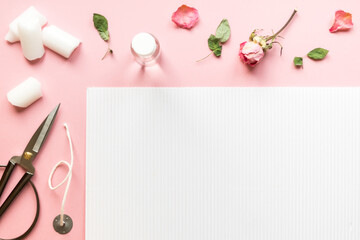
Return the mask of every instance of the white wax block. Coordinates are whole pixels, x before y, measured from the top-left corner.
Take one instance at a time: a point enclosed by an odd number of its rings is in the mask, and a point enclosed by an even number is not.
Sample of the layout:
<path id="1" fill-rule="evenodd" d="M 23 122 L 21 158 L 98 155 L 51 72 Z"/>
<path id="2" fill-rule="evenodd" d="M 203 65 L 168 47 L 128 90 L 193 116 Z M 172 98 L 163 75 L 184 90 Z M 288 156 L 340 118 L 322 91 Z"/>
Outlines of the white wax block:
<path id="1" fill-rule="evenodd" d="M 8 92 L 7 97 L 9 102 L 13 105 L 18 107 L 25 108 L 27 107 L 37 100 L 42 97 L 41 84 L 38 80 L 32 77 L 29 77 L 29 78 Z"/>
<path id="2" fill-rule="evenodd" d="M 45 25 L 47 21 L 46 17 L 44 16 L 39 12 L 32 6 L 31 6 L 9 24 L 9 31 L 5 38 L 7 41 L 12 42 L 16 42 L 20 40 L 19 36 L 18 27 L 18 23 L 22 21 L 27 21 L 33 19 L 37 19 L 39 22 L 41 27 Z"/>
<path id="3" fill-rule="evenodd" d="M 13 43 L 19 40 L 18 36 L 17 36 L 10 31 L 9 30 L 5 37 L 5 40 L 11 43 Z"/>
<path id="4" fill-rule="evenodd" d="M 57 27 L 53 25 L 46 27 L 42 30 L 42 34 L 43 44 L 50 49 L 66 58 L 69 58 L 73 51 L 78 47 L 81 42 L 78 38 L 77 38 Z"/>
<path id="5" fill-rule="evenodd" d="M 42 57 L 43 56 L 45 51 L 43 45 L 42 39 L 41 26 L 38 20 L 36 19 L 31 19 L 33 20 L 24 21 L 20 21 L 18 24 L 18 28 L 21 45 L 25 58 L 26 58 L 31 61 Z"/>

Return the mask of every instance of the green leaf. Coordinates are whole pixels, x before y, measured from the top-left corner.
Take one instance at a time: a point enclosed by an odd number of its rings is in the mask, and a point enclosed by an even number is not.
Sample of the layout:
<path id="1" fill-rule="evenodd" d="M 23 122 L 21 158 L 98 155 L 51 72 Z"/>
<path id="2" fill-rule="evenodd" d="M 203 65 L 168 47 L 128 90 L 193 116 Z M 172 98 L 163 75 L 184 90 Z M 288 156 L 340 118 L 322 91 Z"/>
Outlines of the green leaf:
<path id="1" fill-rule="evenodd" d="M 220 44 L 220 39 L 215 37 L 212 33 L 208 39 L 208 43 L 209 49 L 213 51 L 216 57 L 217 55 L 217 57 L 221 56 L 222 46 Z"/>
<path id="2" fill-rule="evenodd" d="M 103 40 L 108 41 L 109 39 L 109 32 L 107 31 L 103 32 L 99 32 L 100 35 Z"/>
<path id="3" fill-rule="evenodd" d="M 224 43 L 230 38 L 231 30 L 227 19 L 223 19 L 219 25 L 216 31 L 215 37 L 220 39 L 220 42 L 223 43 Z"/>
<path id="4" fill-rule="evenodd" d="M 303 58 L 301 57 L 295 57 L 293 61 L 295 66 L 298 67 L 304 66 L 303 65 Z"/>
<path id="5" fill-rule="evenodd" d="M 218 46 L 220 47 L 214 50 L 213 49 L 213 53 L 216 55 L 214 56 L 220 57 L 221 55 L 222 50 L 222 46 Z"/>
<path id="6" fill-rule="evenodd" d="M 308 57 L 314 60 L 321 60 L 325 58 L 329 51 L 325 49 L 321 48 L 316 48 L 314 49 L 307 54 Z"/>
<path id="7" fill-rule="evenodd" d="M 93 20 L 94 26 L 97 30 L 99 33 L 101 37 L 104 41 L 108 41 L 109 40 L 108 23 L 107 19 L 103 16 L 99 14 L 95 13 L 93 15 Z"/>
<path id="8" fill-rule="evenodd" d="M 220 39 L 215 37 L 212 33 L 208 39 L 208 45 L 210 49 L 211 50 L 213 51 L 220 46 Z"/>

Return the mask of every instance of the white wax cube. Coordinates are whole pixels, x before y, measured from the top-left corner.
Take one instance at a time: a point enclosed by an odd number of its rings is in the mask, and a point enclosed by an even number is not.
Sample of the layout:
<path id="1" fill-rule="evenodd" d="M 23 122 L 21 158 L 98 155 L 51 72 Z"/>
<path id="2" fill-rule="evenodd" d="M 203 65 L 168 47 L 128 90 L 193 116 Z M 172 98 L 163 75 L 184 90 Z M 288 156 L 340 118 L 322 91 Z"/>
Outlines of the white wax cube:
<path id="1" fill-rule="evenodd" d="M 41 26 L 38 20 L 36 19 L 30 19 L 26 21 L 22 21 L 18 22 L 18 31 L 22 49 L 25 57 L 26 58 L 31 61 L 42 57 L 43 56 L 45 51 L 43 46 L 42 37 Z"/>
<path id="2" fill-rule="evenodd" d="M 9 102 L 13 105 L 18 107 L 25 108 L 27 107 L 37 100 L 42 97 L 41 84 L 38 80 L 32 77 L 31 77 L 26 80 L 7 93 L 7 97 Z"/>
<path id="3" fill-rule="evenodd" d="M 43 44 L 48 48 L 61 55 L 66 58 L 69 58 L 73 51 L 78 47 L 81 42 L 79 39 L 53 25 L 46 27 L 42 30 L 42 34 Z"/>
<path id="4" fill-rule="evenodd" d="M 18 23 L 22 21 L 27 21 L 33 19 L 37 19 L 39 22 L 41 27 L 45 25 L 47 23 L 47 19 L 32 6 L 31 6 L 9 24 L 9 31 L 6 35 L 4 39 L 12 43 L 15 42 L 19 41 Z"/>

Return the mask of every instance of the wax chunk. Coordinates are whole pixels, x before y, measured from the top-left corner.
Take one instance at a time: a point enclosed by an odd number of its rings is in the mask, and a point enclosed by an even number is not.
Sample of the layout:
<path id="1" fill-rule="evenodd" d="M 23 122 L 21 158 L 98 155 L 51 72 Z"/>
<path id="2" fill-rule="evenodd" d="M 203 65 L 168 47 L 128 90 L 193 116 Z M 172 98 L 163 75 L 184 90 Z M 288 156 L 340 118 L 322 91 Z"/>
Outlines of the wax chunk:
<path id="1" fill-rule="evenodd" d="M 9 31 L 6 35 L 4 39 L 12 43 L 15 42 L 19 41 L 18 23 L 22 21 L 27 21 L 33 19 L 37 19 L 39 22 L 41 27 L 45 25 L 47 23 L 47 19 L 32 6 L 31 6 L 9 24 Z"/>
<path id="2" fill-rule="evenodd" d="M 7 95 L 8 100 L 12 105 L 23 108 L 26 108 L 41 97 L 42 97 L 41 84 L 38 80 L 32 77 L 31 77 L 26 80 L 8 92 Z"/>
<path id="3" fill-rule="evenodd" d="M 42 57 L 43 56 L 45 51 L 43 45 L 42 39 L 41 26 L 38 20 L 36 19 L 30 19 L 32 20 L 24 21 L 19 21 L 18 26 L 19 36 L 23 53 L 25 57 L 26 58 L 31 61 Z"/>
<path id="4" fill-rule="evenodd" d="M 9 42 L 13 43 L 19 41 L 19 40 L 18 36 L 17 36 L 10 31 L 6 34 L 5 39 L 6 40 Z"/>
<path id="5" fill-rule="evenodd" d="M 50 49 L 66 58 L 69 58 L 72 53 L 79 45 L 81 41 L 75 37 L 68 33 L 53 25 L 46 27 L 43 30 L 42 34 L 43 44 Z"/>

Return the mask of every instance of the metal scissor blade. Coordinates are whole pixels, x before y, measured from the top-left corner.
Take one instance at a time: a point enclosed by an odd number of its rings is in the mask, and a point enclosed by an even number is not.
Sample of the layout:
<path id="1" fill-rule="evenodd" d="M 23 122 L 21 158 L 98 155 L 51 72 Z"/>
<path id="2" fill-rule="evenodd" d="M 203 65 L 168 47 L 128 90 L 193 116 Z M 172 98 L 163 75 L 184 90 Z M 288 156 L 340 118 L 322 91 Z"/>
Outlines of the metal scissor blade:
<path id="1" fill-rule="evenodd" d="M 31 161 L 35 158 L 36 155 L 40 150 L 47 136 L 49 131 L 51 128 L 57 113 L 60 106 L 60 104 L 58 104 L 49 114 L 38 128 L 36 132 L 34 134 L 26 147 L 22 156 L 22 158 L 26 158 Z"/>

